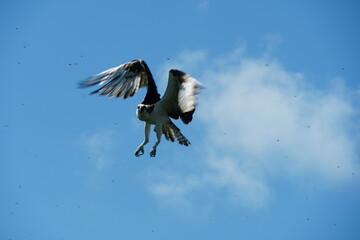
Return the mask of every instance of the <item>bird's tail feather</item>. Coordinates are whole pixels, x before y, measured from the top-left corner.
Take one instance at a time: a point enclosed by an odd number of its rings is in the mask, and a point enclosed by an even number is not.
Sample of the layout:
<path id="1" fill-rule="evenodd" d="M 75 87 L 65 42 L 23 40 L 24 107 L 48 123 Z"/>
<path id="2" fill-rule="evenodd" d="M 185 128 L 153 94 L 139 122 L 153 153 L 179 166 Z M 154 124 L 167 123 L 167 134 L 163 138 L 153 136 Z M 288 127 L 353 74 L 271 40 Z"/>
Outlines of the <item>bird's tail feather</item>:
<path id="1" fill-rule="evenodd" d="M 187 146 L 191 144 L 188 140 L 181 132 L 179 128 L 170 120 L 169 122 L 163 124 L 162 129 L 163 134 L 164 134 L 166 139 L 171 141 L 174 142 L 176 138 L 179 144 Z"/>

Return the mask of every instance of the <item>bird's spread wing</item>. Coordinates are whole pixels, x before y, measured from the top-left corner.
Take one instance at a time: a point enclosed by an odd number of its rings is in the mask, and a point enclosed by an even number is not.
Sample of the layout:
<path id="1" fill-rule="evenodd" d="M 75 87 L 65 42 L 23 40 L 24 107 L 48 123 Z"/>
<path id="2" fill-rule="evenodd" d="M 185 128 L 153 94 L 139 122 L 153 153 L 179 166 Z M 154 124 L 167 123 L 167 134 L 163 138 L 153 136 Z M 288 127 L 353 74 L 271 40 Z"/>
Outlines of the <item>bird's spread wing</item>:
<path id="1" fill-rule="evenodd" d="M 153 90 L 153 94 L 158 95 L 159 100 L 160 98 L 157 92 L 156 86 L 153 78 L 149 69 L 144 61 L 140 59 L 132 61 L 107 70 L 93 76 L 84 81 L 79 84 L 80 87 L 88 87 L 96 85 L 103 85 L 98 89 L 90 93 L 92 94 L 99 93 L 99 95 L 108 95 L 110 98 L 115 96 L 118 98 L 124 96 L 124 100 L 125 99 L 132 96 L 136 93 L 138 89 L 143 87 L 148 86 L 148 94 L 149 90 Z"/>
<path id="2" fill-rule="evenodd" d="M 197 99 L 197 95 L 201 86 L 201 85 L 196 79 L 185 73 L 176 69 L 172 69 L 169 73 L 168 85 L 164 95 L 161 99 L 159 103 L 165 109 L 169 116 L 175 119 L 181 118 L 182 121 L 186 124 L 192 121 L 192 116 L 195 110 Z"/>

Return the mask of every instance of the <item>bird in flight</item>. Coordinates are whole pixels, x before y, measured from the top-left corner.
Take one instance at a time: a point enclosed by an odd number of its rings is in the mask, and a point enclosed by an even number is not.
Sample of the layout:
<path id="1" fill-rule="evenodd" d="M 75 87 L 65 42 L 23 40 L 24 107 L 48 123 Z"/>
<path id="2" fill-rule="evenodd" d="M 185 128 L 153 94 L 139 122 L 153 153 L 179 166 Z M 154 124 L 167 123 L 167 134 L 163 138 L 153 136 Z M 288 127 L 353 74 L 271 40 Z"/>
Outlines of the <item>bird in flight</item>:
<path id="1" fill-rule="evenodd" d="M 167 140 L 173 141 L 177 140 L 179 144 L 186 146 L 190 145 L 188 139 L 182 134 L 180 130 L 170 119 L 181 119 L 186 125 L 192 121 L 196 106 L 197 100 L 197 95 L 201 87 L 201 83 L 189 75 L 177 69 L 171 69 L 169 72 L 168 84 L 164 95 L 160 98 L 154 79 L 146 62 L 140 59 L 134 60 L 109 69 L 95 75 L 89 78 L 84 81 L 80 82 L 79 87 L 90 87 L 96 85 L 102 86 L 89 94 L 94 94 L 98 93 L 101 96 L 108 95 L 108 97 L 126 98 L 131 97 L 136 93 L 139 88 L 147 87 L 147 91 L 145 96 L 141 103 L 137 106 L 136 114 L 138 119 L 145 122 L 145 135 L 144 140 L 135 151 L 135 156 L 138 157 L 144 154 L 144 147 L 149 141 L 150 131 L 151 125 L 155 125 L 154 130 L 156 133 L 157 139 L 150 152 L 150 157 L 155 157 L 156 153 L 156 149 L 160 142 L 163 134 Z"/>

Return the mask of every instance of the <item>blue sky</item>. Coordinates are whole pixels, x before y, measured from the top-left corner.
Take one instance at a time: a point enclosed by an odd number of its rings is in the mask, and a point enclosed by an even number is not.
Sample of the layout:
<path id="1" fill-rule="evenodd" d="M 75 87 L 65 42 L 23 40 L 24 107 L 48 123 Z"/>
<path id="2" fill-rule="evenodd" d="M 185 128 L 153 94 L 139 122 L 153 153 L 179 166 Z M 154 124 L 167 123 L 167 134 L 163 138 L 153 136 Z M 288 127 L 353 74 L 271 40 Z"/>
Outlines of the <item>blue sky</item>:
<path id="1" fill-rule="evenodd" d="M 356 1 L 214 1 L 208 0 L 180 1 L 1 1 L 0 6 L 0 64 L 2 72 L 0 132 L 0 239 L 266 239 L 360 239 L 360 170 L 359 131 L 360 69 L 358 57 L 360 53 L 360 4 Z M 149 158 L 149 151 L 156 138 L 153 134 L 142 158 L 136 158 L 133 153 L 143 139 L 143 124 L 135 117 L 135 110 L 145 93 L 142 89 L 132 98 L 127 100 L 90 96 L 88 89 L 78 89 L 75 85 L 86 77 L 136 58 L 147 60 L 161 93 L 166 89 L 168 69 L 175 67 L 191 74 L 206 86 L 199 96 L 199 104 L 192 124 L 176 123 L 193 145 L 187 148 L 164 140 L 160 143 L 156 158 Z"/>

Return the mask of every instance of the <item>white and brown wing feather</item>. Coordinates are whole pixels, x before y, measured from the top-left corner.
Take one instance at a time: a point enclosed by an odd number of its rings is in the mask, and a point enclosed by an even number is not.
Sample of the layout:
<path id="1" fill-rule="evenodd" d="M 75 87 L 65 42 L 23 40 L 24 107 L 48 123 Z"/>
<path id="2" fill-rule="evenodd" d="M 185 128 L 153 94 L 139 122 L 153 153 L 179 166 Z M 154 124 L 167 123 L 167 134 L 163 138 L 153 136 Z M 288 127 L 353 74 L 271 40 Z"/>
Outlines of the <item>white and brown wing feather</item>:
<path id="1" fill-rule="evenodd" d="M 93 76 L 84 81 L 79 84 L 80 87 L 90 87 L 96 85 L 100 85 L 101 87 L 90 93 L 93 94 L 99 93 L 100 96 L 107 95 L 110 97 L 116 96 L 117 98 L 124 97 L 124 99 L 131 97 L 139 90 L 137 89 L 147 86 L 148 90 L 146 96 L 143 101 L 146 104 L 152 104 L 160 100 L 160 96 L 157 91 L 157 88 L 151 73 L 146 63 L 142 59 L 138 59 L 132 61 L 107 70 Z"/>
<path id="2" fill-rule="evenodd" d="M 172 69 L 169 73 L 168 85 L 164 95 L 159 102 L 162 106 L 167 112 L 169 116 L 175 119 L 181 118 L 182 121 L 186 124 L 192 121 L 192 116 L 195 111 L 197 100 L 197 95 L 201 87 L 201 85 L 196 79 L 185 73 L 176 69 Z"/>

